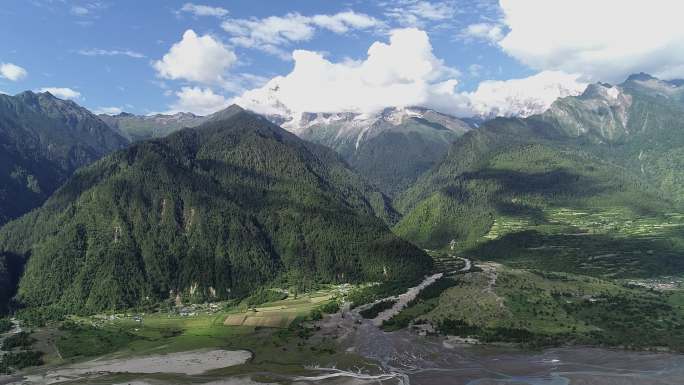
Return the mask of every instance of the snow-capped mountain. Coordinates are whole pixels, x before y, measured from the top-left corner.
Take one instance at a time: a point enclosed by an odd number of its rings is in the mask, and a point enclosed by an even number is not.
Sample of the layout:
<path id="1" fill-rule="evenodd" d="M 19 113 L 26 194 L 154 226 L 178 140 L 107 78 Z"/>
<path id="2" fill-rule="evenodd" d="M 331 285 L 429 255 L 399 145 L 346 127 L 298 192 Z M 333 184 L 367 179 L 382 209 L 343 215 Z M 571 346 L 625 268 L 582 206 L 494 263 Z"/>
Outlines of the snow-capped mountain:
<path id="1" fill-rule="evenodd" d="M 579 80 L 579 76 L 556 71 L 545 71 L 536 75 L 521 79 L 513 79 L 502 81 L 483 81 L 474 92 L 468 94 L 469 104 L 472 115 L 481 119 L 486 120 L 498 117 L 519 117 L 523 118 L 543 113 L 558 99 L 582 94 L 588 84 Z"/>
<path id="2" fill-rule="evenodd" d="M 271 120 L 304 139 L 333 148 L 352 166 L 369 180 L 391 195 L 400 192 L 443 156 L 452 142 L 473 127 L 461 119 L 421 107 L 407 107 L 405 108 L 387 108 L 376 113 L 355 113 L 351 112 L 331 113 L 303 113 L 289 116 L 277 115 L 269 115 Z"/>
<path id="3" fill-rule="evenodd" d="M 388 108 L 376 113 L 355 113 L 351 112 L 331 113 L 303 113 L 297 116 L 284 117 L 271 115 L 270 119 L 280 124 L 284 128 L 306 139 L 317 141 L 337 149 L 341 149 L 353 143 L 354 149 L 358 149 L 361 144 L 386 131 L 394 131 L 410 128 L 406 126 L 416 125 L 420 127 L 431 124 L 440 126 L 451 134 L 459 136 L 471 129 L 471 126 L 460 119 L 422 107 L 407 107 L 405 108 Z"/>

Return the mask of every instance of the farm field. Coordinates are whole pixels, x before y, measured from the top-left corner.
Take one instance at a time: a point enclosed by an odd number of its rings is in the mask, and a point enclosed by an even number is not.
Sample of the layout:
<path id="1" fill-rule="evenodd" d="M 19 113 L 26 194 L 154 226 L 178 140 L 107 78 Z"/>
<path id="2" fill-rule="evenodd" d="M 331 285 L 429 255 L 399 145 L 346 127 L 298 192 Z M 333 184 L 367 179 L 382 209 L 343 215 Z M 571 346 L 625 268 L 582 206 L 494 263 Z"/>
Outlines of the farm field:
<path id="1" fill-rule="evenodd" d="M 533 347 L 573 344 L 635 348 L 639 349 L 662 348 L 678 351 L 684 351 L 684 290 L 656 290 L 628 283 L 566 273 L 552 273 L 535 270 L 517 269 L 490 262 L 480 262 L 472 272 L 448 278 L 452 281 L 442 283 L 441 292 L 436 286 L 431 294 L 426 293 L 384 325 L 386 330 L 392 330 L 412 324 L 417 326 L 432 325 L 432 330 L 465 338 L 474 338 L 482 342 L 511 342 Z"/>
<path id="2" fill-rule="evenodd" d="M 681 257 L 684 253 L 684 214 L 672 213 L 662 216 L 638 216 L 631 212 L 617 208 L 577 210 L 565 208 L 545 208 L 543 220 L 509 215 L 497 216 L 489 232 L 476 243 L 468 245 L 459 244 L 458 252 L 477 259 L 498 261 L 512 267 L 564 272 L 608 278 L 649 278 L 672 275 L 684 275 L 684 261 Z"/>
<path id="3" fill-rule="evenodd" d="M 206 306 L 188 315 L 170 314 L 166 313 L 103 315 L 88 317 L 71 317 L 63 322 L 34 330 L 32 336 L 37 339 L 34 345 L 46 353 L 45 358 L 47 366 L 35 370 L 42 371 L 46 368 L 55 368 L 72 363 L 84 362 L 96 357 L 100 360 L 122 360 L 131 358 L 212 349 L 251 351 L 252 357 L 247 363 L 213 371 L 216 375 L 238 375 L 272 370 L 279 373 L 306 373 L 306 365 L 334 363 L 340 367 L 365 366 L 367 362 L 356 355 L 336 351 L 333 341 L 312 339 L 313 330 L 310 321 L 323 306 L 344 292 L 338 286 L 325 289 L 301 295 L 297 299 L 291 298 L 265 303 L 252 308 L 238 305 L 215 311 L 216 306 Z"/>

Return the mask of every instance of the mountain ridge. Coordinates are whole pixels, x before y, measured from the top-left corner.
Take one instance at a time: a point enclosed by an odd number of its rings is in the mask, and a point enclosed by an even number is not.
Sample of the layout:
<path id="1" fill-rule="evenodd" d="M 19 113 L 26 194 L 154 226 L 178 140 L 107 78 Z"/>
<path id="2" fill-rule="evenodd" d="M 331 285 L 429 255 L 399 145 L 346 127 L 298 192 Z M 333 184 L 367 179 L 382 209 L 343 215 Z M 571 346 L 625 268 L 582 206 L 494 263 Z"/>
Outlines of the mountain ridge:
<path id="1" fill-rule="evenodd" d="M 681 210 L 684 202 L 682 157 L 684 145 L 684 106 L 678 98 L 682 91 L 675 85 L 642 75 L 615 86 L 603 83 L 592 84 L 581 96 L 558 99 L 545 113 L 525 118 L 497 118 L 457 139 L 443 160 L 420 178 L 418 182 L 395 200 L 395 206 L 405 215 L 395 227 L 395 232 L 422 247 L 445 248 L 453 239 L 465 253 L 489 253 L 488 258 L 501 258 L 520 245 L 562 241 L 572 245 L 571 240 L 557 235 L 578 232 L 597 231 L 584 221 L 579 228 L 571 217 L 565 217 L 561 210 L 616 219 L 616 229 L 649 217 L 655 222 Z M 682 234 L 667 232 L 651 238 L 645 235 L 638 247 L 666 239 L 653 256 L 646 257 L 648 249 L 642 250 L 644 257 L 633 259 L 634 245 L 628 247 L 623 234 L 609 229 L 600 229 L 605 244 L 617 245 L 621 252 L 610 252 L 613 269 L 618 269 L 620 257 L 638 266 L 665 274 L 678 272 L 682 267 L 676 256 L 683 251 Z M 514 223 L 527 223 L 507 231 L 508 237 L 496 242 L 502 229 Z M 517 256 L 522 259 L 543 253 L 522 248 Z M 648 258 L 657 259 L 661 267 L 670 266 L 665 271 L 659 270 Z M 582 260 L 589 267 L 590 262 Z"/>
<path id="2" fill-rule="evenodd" d="M 369 193 L 381 194 L 362 182 L 331 150 L 304 141 L 261 117 L 245 111 L 238 111 L 229 118 L 205 123 L 200 127 L 181 130 L 165 138 L 140 142 L 110 155 L 80 170 L 39 209 L 0 229 L 0 249 L 8 259 L 30 255 L 18 291 L 18 300 L 30 306 L 59 306 L 75 311 L 89 312 L 140 305 L 147 296 L 159 302 L 177 294 L 190 301 L 201 301 L 210 298 L 239 298 L 277 279 L 295 279 L 295 283 L 403 279 L 420 276 L 430 267 L 430 260 L 423 252 L 392 234 L 377 214 L 385 208 L 374 205 Z M 73 278 L 54 279 L 55 275 Z"/>
<path id="3" fill-rule="evenodd" d="M 74 170 L 99 158 L 112 150 L 124 147 L 127 143 L 125 139 L 111 129 L 91 112 L 72 101 L 58 99 L 48 92 L 40 93 L 28 91 L 13 96 L 0 94 L 0 177 L 3 188 L 0 188 L 0 224 L 18 216 L 40 205 Z"/>

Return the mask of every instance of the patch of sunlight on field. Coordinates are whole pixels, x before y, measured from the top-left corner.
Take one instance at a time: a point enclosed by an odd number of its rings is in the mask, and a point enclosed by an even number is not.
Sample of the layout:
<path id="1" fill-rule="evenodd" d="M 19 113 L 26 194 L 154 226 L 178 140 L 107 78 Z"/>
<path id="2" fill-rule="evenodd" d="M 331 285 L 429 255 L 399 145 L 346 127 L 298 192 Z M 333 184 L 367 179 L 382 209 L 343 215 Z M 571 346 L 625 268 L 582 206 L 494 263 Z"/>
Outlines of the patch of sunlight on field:
<path id="1" fill-rule="evenodd" d="M 285 299 L 264 304 L 251 309 L 232 312 L 226 316 L 223 325 L 230 326 L 248 326 L 257 327 L 286 328 L 299 316 L 303 316 L 307 315 L 317 306 L 332 299 L 335 295 L 333 290 L 320 290 L 297 298 L 289 297 Z"/>
<path id="2" fill-rule="evenodd" d="M 678 213 L 669 213 L 662 217 L 640 217 L 622 208 L 609 208 L 603 209 L 599 212 L 591 212 L 575 210 L 567 208 L 549 209 L 544 212 L 551 223 L 570 225 L 593 234 L 606 234 L 619 235 L 627 237 L 631 236 L 646 237 L 657 239 L 663 238 L 667 232 L 684 228 L 684 214 Z"/>
<path id="3" fill-rule="evenodd" d="M 497 216 L 489 232 L 483 236 L 485 239 L 492 240 L 498 239 L 498 238 L 507 234 L 522 231 L 529 228 L 534 225 L 533 221 L 524 217 L 502 216 Z"/>

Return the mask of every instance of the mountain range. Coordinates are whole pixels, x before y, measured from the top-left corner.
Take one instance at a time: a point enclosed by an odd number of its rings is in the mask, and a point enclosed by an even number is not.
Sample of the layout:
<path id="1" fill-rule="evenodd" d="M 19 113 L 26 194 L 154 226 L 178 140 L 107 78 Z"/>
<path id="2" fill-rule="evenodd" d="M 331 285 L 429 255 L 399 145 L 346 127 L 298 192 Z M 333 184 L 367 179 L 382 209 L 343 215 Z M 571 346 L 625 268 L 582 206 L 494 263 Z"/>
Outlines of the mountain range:
<path id="1" fill-rule="evenodd" d="M 61 100 L 48 93 L 36 93 L 27 91 L 15 96 L 0 94 L 0 225 L 40 205 L 78 168 L 93 162 L 111 151 L 125 147 L 129 142 L 92 113 L 72 101 Z"/>
<path id="2" fill-rule="evenodd" d="M 160 138 L 186 127 L 194 127 L 206 121 L 205 117 L 196 115 L 191 113 L 181 112 L 173 114 L 137 115 L 123 112 L 116 115 L 100 114 L 97 116 L 110 127 L 115 130 L 131 142 L 155 138 Z"/>
<path id="3" fill-rule="evenodd" d="M 303 139 L 328 146 L 336 151 L 359 173 L 389 195 L 393 196 L 407 188 L 423 173 L 441 159 L 452 142 L 457 138 L 470 130 L 472 126 L 460 119 L 428 109 L 415 107 L 411 108 L 388 108 L 376 114 L 339 113 L 335 114 L 303 114 L 298 121 L 290 121 L 283 123 L 283 127 L 293 132 Z"/>
<path id="4" fill-rule="evenodd" d="M 358 113 L 303 113 L 297 116 L 285 115 L 267 115 L 268 119 L 306 140 L 333 148 L 360 174 L 391 196 L 406 188 L 440 159 L 454 140 L 472 128 L 474 120 L 466 121 L 425 108 L 412 107 L 408 108 L 388 108 L 377 113 L 364 114 Z M 162 137 L 183 127 L 193 127 L 217 117 L 211 115 L 204 117 L 186 113 L 144 116 L 123 113 L 118 115 L 99 115 L 101 119 L 131 141 Z"/>
<path id="5" fill-rule="evenodd" d="M 431 259 L 421 250 L 393 235 L 383 220 L 391 220 L 392 210 L 383 194 L 364 182 L 330 149 L 304 141 L 259 116 L 233 106 L 220 113 L 222 118 L 174 133 L 165 138 L 138 142 L 77 171 L 41 208 L 9 224 L 0 231 L 0 251 L 5 258 L 6 281 L 16 283 L 18 267 L 26 260 L 25 270 L 18 284 L 18 301 L 29 306 L 58 306 L 72 312 L 91 312 L 135 306 L 176 296 L 193 301 L 242 297 L 276 280 L 304 286 L 320 282 L 378 281 L 415 279 L 429 270 Z"/>
<path id="6" fill-rule="evenodd" d="M 4 282 L 3 302 L 14 296 L 24 306 L 59 306 L 79 313 L 126 307 L 176 296 L 194 301 L 212 298 L 239 298 L 273 282 L 294 282 L 305 285 L 321 282 L 412 280 L 429 270 L 431 261 L 418 247 L 452 250 L 516 265 L 620 276 L 683 272 L 684 235 L 675 227 L 662 227 L 656 236 L 625 236 L 624 229 L 651 219 L 666 223 L 684 204 L 684 82 L 660 80 L 645 74 L 635 74 L 619 85 L 600 83 L 589 85 L 583 94 L 559 99 L 542 113 L 523 117 L 496 118 L 485 122 L 457 118 L 421 107 L 389 108 L 375 114 L 337 113 L 263 117 L 234 106 L 205 117 L 185 113 L 142 117 L 129 114 L 95 116 L 73 102 L 29 91 L 15 96 L 0 95 L 0 134 L 3 187 L 0 197 L 0 218 L 3 222 L 27 214 L 0 229 L 0 277 Z M 598 263 L 592 250 L 611 246 Z"/>
<path id="7" fill-rule="evenodd" d="M 637 74 L 618 85 L 599 83 L 590 85 L 581 96 L 558 99 L 545 113 L 525 118 L 501 118 L 492 120 L 456 140 L 443 159 L 396 199 L 395 204 L 404 217 L 395 228 L 396 233 L 423 247 L 438 248 L 453 244 L 473 254 L 487 252 L 487 259 L 508 258 L 517 255 L 531 260 L 533 255 L 541 255 L 534 263 L 548 263 L 560 256 L 566 260 L 564 269 L 588 269 L 600 265 L 593 257 L 604 254 L 602 263 L 612 262 L 608 274 L 634 275 L 646 272 L 666 274 L 680 272 L 684 267 L 680 257 L 684 251 L 684 234 L 675 226 L 658 232 L 654 229 L 630 236 L 622 231 L 650 218 L 656 223 L 668 223 L 667 214 L 681 211 L 684 200 L 684 156 L 684 108 L 681 82 L 665 82 L 644 74 Z M 540 250 L 550 244 L 579 251 L 547 251 L 543 262 Z M 577 245 L 577 236 L 584 236 L 585 244 Z M 602 254 L 598 252 L 607 245 L 614 248 Z M 652 237 L 647 232 L 659 234 Z"/>

